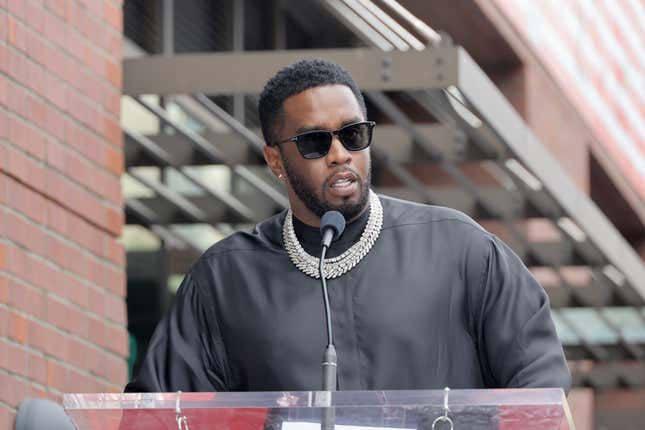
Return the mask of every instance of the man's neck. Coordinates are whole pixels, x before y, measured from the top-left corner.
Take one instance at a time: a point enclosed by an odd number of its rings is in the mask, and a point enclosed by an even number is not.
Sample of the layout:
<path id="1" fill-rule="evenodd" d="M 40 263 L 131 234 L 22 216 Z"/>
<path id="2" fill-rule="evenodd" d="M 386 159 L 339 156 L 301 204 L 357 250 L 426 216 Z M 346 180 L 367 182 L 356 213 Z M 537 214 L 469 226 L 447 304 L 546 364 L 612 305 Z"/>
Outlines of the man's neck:
<path id="1" fill-rule="evenodd" d="M 369 218 L 369 204 L 368 207 L 364 210 L 351 221 L 347 223 L 345 230 L 339 239 L 332 244 L 327 254 L 328 258 L 334 257 L 341 254 L 359 240 L 366 225 Z M 317 256 L 320 252 L 321 240 L 321 236 L 319 228 L 302 221 L 294 213 L 293 222 L 295 233 L 302 247 L 311 255 Z"/>

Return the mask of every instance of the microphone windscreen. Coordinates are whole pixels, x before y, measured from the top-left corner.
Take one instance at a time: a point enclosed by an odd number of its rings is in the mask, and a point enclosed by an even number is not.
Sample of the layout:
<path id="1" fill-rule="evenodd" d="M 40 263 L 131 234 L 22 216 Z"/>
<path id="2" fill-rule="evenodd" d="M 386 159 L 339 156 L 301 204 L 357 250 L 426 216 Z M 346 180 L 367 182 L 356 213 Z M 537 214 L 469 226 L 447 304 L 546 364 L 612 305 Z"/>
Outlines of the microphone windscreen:
<path id="1" fill-rule="evenodd" d="M 326 230 L 330 228 L 333 229 L 334 233 L 332 240 L 333 241 L 339 238 L 342 234 L 345 228 L 346 222 L 344 216 L 340 212 L 336 211 L 328 211 L 322 216 L 321 221 L 320 229 L 322 236 Z"/>

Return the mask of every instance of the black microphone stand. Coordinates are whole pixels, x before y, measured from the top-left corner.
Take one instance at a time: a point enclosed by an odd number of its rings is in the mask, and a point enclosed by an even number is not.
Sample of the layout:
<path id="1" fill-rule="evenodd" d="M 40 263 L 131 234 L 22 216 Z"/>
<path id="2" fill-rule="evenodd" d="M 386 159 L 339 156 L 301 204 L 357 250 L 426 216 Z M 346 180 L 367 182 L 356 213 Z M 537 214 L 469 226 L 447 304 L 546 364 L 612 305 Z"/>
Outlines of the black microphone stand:
<path id="1" fill-rule="evenodd" d="M 322 387 L 323 391 L 337 391 L 337 356 L 333 340 L 333 333 L 332 328 L 328 290 L 324 273 L 324 263 L 327 247 L 323 244 L 319 265 L 321 283 L 323 295 L 327 332 L 327 336 L 328 342 L 324 352 L 322 365 L 323 375 L 323 382 Z"/>
<path id="2" fill-rule="evenodd" d="M 322 290 L 323 294 L 326 322 L 328 343 L 325 349 L 322 362 L 323 378 L 322 390 L 329 392 L 337 390 L 337 356 L 333 340 L 333 335 L 328 292 L 326 280 L 324 273 L 324 264 L 327 248 L 326 244 L 323 244 L 320 258 L 319 267 Z M 323 409 L 321 420 L 321 430 L 333 430 L 335 427 L 335 412 L 331 405 L 331 393 L 327 393 L 329 401 L 328 406 Z"/>
<path id="3" fill-rule="evenodd" d="M 330 393 L 337 390 L 337 356 L 334 344 L 329 299 L 324 267 L 326 253 L 333 240 L 337 239 L 343 232 L 345 227 L 345 219 L 338 211 L 329 211 L 324 214 L 321 219 L 322 247 L 319 263 L 319 271 L 323 295 L 327 332 L 327 345 L 324 352 L 322 365 L 323 375 L 323 380 L 322 389 L 327 400 L 323 406 L 321 421 L 321 430 L 331 430 L 335 428 L 335 412 L 332 406 Z"/>

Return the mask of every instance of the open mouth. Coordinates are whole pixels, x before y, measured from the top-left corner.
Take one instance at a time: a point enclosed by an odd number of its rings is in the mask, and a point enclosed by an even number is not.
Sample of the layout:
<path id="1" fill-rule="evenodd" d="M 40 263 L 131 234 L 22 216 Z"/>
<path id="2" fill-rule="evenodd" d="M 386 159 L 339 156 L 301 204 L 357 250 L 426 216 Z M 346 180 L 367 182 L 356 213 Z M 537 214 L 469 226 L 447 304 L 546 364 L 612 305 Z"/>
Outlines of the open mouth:
<path id="1" fill-rule="evenodd" d="M 332 176 L 328 183 L 331 188 L 341 188 L 350 186 L 357 181 L 357 177 L 354 173 L 349 171 L 338 173 Z"/>
<path id="2" fill-rule="evenodd" d="M 328 181 L 329 187 L 333 193 L 338 195 L 345 196 L 352 194 L 357 188 L 358 179 L 357 175 L 350 171 L 346 171 L 335 174 Z"/>

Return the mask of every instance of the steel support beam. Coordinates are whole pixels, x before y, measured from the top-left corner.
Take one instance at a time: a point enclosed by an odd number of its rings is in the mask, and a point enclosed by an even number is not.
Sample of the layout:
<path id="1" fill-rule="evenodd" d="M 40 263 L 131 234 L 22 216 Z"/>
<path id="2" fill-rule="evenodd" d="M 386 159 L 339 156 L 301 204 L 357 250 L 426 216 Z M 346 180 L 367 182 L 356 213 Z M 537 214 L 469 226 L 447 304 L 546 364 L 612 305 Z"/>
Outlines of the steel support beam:
<path id="1" fill-rule="evenodd" d="M 352 75 L 362 88 L 367 91 L 409 90 L 443 88 L 456 84 L 458 51 L 453 47 L 439 46 L 429 50 L 409 52 L 384 52 L 373 49 L 350 49 L 304 50 L 208 53 L 198 54 L 179 54 L 171 57 L 152 56 L 124 59 L 123 64 L 124 75 L 123 94 L 134 96 L 148 94 L 166 95 L 179 94 L 257 94 L 272 75 L 286 65 L 305 58 L 323 57 L 342 64 Z"/>

